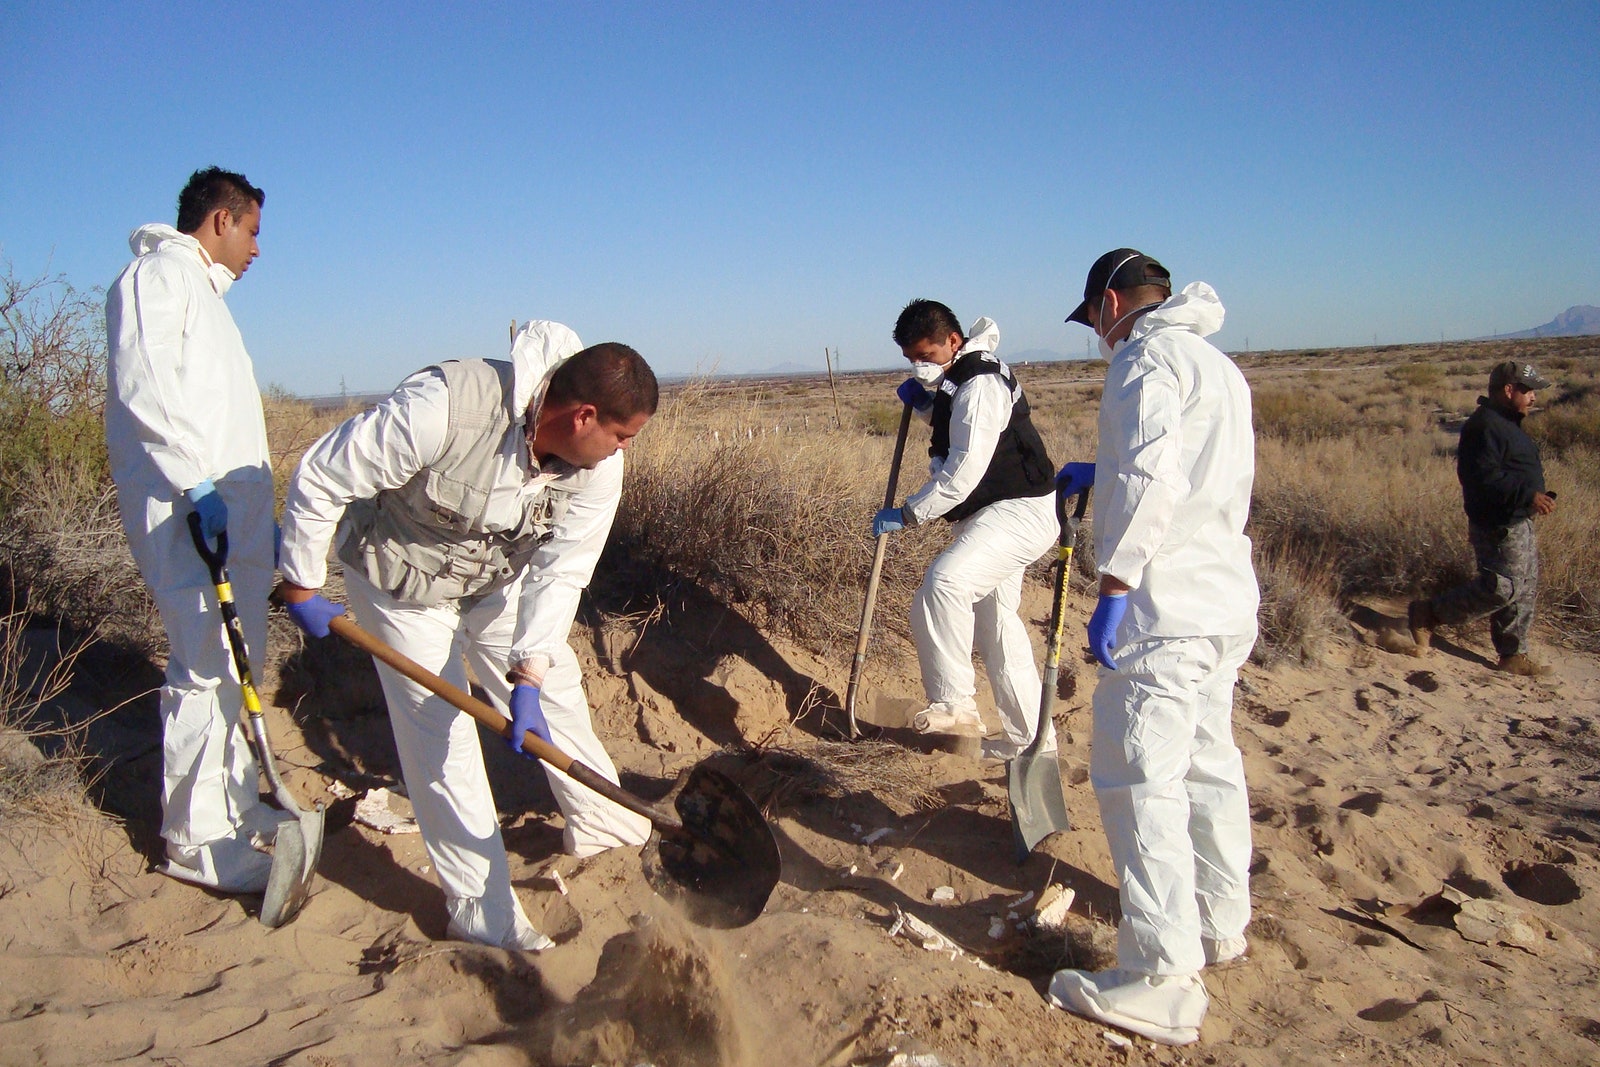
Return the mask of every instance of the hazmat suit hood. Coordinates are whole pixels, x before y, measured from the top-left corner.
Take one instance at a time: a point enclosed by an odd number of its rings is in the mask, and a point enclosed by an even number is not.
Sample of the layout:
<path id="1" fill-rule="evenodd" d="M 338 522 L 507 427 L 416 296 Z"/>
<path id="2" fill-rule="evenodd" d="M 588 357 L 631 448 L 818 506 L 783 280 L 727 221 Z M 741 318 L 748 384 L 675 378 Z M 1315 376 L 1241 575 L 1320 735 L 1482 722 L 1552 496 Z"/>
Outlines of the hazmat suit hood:
<path id="1" fill-rule="evenodd" d="M 1000 330 L 993 320 L 985 316 L 977 319 L 969 329 L 967 341 L 956 355 L 956 358 L 972 352 L 994 353 L 998 348 L 1000 339 Z"/>
<path id="2" fill-rule="evenodd" d="M 1174 328 L 1185 329 L 1203 338 L 1217 332 L 1223 324 L 1225 311 L 1214 289 L 1208 283 L 1196 281 L 1185 286 L 1181 291 L 1138 319 L 1123 344 L 1130 344 L 1159 329 Z"/>
<path id="3" fill-rule="evenodd" d="M 544 320 L 531 320 L 518 330 L 511 344 L 511 361 L 513 365 L 513 411 L 520 413 L 527 411 L 530 405 L 541 405 L 549 379 L 556 367 L 582 349 L 582 342 L 572 329 L 560 323 Z M 533 415 L 537 419 L 536 407 Z"/>
<path id="4" fill-rule="evenodd" d="M 191 235 L 181 233 L 170 225 L 159 223 L 141 225 L 130 234 L 129 243 L 131 251 L 138 257 L 153 253 L 164 244 L 171 242 L 179 246 L 191 248 L 198 251 L 200 247 L 199 241 Z"/>

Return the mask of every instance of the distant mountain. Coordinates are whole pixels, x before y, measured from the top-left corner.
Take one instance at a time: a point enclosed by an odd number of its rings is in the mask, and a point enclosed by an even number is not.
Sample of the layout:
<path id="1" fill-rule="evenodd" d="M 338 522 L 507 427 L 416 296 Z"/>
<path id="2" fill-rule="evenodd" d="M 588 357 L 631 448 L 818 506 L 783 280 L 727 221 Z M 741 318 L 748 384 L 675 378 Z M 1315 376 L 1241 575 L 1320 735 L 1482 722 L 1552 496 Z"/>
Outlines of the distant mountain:
<path id="1" fill-rule="evenodd" d="M 1589 305 L 1576 305 L 1558 315 L 1548 323 L 1523 331 L 1494 335 L 1494 339 L 1511 339 L 1568 336 L 1600 335 L 1600 307 Z"/>

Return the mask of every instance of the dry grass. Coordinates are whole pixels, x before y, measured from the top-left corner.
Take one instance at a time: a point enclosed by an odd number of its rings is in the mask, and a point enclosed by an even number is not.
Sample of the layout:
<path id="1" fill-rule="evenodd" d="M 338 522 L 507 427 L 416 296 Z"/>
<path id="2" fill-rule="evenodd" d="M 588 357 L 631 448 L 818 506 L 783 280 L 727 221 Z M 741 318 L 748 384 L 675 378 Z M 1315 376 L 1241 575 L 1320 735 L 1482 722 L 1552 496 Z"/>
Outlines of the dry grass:
<path id="1" fill-rule="evenodd" d="M 86 785 L 84 773 L 87 763 L 81 742 L 88 723 L 60 727 L 51 723 L 44 710 L 68 689 L 83 642 L 71 643 L 47 655 L 42 640 L 29 641 L 32 616 L 24 610 L 13 609 L 0 615 L 0 823 L 24 816 L 36 822 L 57 823 L 78 813 Z"/>
<path id="2" fill-rule="evenodd" d="M 796 748 L 764 743 L 742 754 L 751 767 L 743 782 L 768 814 L 793 810 L 797 806 L 820 799 L 842 799 L 862 793 L 888 799 L 909 810 L 938 808 L 943 803 L 932 782 L 927 762 L 901 745 L 883 741 L 859 740 L 855 741 L 813 741 Z"/>

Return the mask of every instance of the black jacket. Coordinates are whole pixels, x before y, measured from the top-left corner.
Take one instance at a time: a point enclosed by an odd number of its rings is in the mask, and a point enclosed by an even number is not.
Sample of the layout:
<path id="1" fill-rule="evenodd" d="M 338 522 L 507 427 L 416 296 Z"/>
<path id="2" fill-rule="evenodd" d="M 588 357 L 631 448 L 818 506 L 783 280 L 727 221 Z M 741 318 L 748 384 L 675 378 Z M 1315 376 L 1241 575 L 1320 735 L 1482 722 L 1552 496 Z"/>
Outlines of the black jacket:
<path id="1" fill-rule="evenodd" d="M 935 395 L 931 416 L 932 434 L 929 455 L 940 460 L 948 458 L 950 447 L 950 428 L 955 393 L 967 382 L 983 374 L 997 374 L 1011 391 L 1013 402 L 1011 418 L 1001 434 L 986 472 L 967 498 L 942 516 L 947 522 L 957 522 L 1000 500 L 1035 497 L 1053 493 L 1055 469 L 1031 420 L 1029 403 L 1013 374 L 997 358 L 982 352 L 971 352 L 953 361 Z"/>
<path id="2" fill-rule="evenodd" d="M 1463 427 L 1458 448 L 1457 470 L 1463 493 L 1464 508 L 1471 523 L 1488 528 L 1501 527 L 1532 515 L 1534 495 L 1546 489 L 1538 445 L 1521 429 L 1522 416 L 1496 407 L 1486 397 L 1479 397 L 1479 406 Z"/>

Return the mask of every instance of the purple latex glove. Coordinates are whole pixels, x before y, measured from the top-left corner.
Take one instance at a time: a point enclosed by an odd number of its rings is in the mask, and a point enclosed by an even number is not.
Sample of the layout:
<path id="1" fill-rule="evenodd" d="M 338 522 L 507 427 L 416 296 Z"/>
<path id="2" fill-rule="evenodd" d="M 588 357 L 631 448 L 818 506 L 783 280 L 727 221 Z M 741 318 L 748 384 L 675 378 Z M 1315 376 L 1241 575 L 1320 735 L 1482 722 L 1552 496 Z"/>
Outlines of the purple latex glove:
<path id="1" fill-rule="evenodd" d="M 877 537 L 887 533 L 903 530 L 905 525 L 904 516 L 901 508 L 885 508 L 878 511 L 873 519 L 872 530 L 873 536 Z"/>
<path id="2" fill-rule="evenodd" d="M 1126 593 L 1101 594 L 1087 627 L 1089 647 L 1096 659 L 1108 669 L 1116 670 L 1117 666 L 1110 656 L 1117 642 L 1117 633 L 1126 611 Z"/>
<path id="3" fill-rule="evenodd" d="M 225 532 L 228 516 L 226 504 L 210 479 L 207 479 L 185 492 L 200 520 L 202 535 L 209 540 L 213 540 L 219 535 Z"/>
<path id="4" fill-rule="evenodd" d="M 526 684 L 518 684 L 513 687 L 510 701 L 512 732 L 507 742 L 512 751 L 528 758 L 536 758 L 522 749 L 525 733 L 531 731 L 547 743 L 552 743 L 550 732 L 542 711 L 539 688 Z"/>
<path id="5" fill-rule="evenodd" d="M 313 637 L 322 638 L 329 636 L 329 624 L 333 618 L 345 614 L 346 608 L 342 605 L 328 601 L 319 594 L 315 594 L 308 599 L 297 603 L 286 603 L 285 607 L 290 617 L 301 630 Z"/>
<path id="6" fill-rule="evenodd" d="M 1074 462 L 1066 464 L 1059 472 L 1056 479 L 1058 491 L 1063 497 L 1074 497 L 1085 489 L 1092 487 L 1095 479 L 1095 463 Z"/>
<path id="7" fill-rule="evenodd" d="M 931 408 L 933 401 L 933 395 L 914 378 L 908 378 L 897 387 L 896 394 L 901 401 L 919 412 L 926 411 Z"/>

